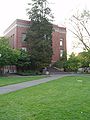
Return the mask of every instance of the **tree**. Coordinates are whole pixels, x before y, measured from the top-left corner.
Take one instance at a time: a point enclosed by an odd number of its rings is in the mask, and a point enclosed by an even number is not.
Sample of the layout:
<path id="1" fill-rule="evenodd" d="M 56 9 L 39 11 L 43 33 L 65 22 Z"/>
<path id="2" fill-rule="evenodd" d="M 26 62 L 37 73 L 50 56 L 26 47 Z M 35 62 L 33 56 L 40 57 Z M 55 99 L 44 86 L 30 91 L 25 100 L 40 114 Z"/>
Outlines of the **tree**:
<path id="1" fill-rule="evenodd" d="M 69 57 L 69 58 L 64 64 L 64 68 L 65 66 L 66 71 L 71 71 L 76 72 L 78 70 L 79 66 L 79 60 L 77 56 L 76 57 L 74 53 L 72 53 Z"/>
<path id="2" fill-rule="evenodd" d="M 31 5 L 31 9 L 28 9 L 28 14 L 31 21 L 30 28 L 30 30 L 28 31 L 26 39 L 28 48 L 28 52 L 30 53 L 31 57 L 31 63 L 34 69 L 35 68 L 40 68 L 48 66 L 51 62 L 52 54 L 53 53 L 52 50 L 52 31 L 53 27 L 51 23 L 49 22 L 51 22 L 51 18 L 52 16 L 50 8 L 47 5 L 47 0 L 32 0 L 32 3 L 28 5 Z"/>
<path id="3" fill-rule="evenodd" d="M 15 51 L 17 50 L 12 49 L 9 45 L 9 40 L 8 39 L 4 37 L 0 37 L 0 56 L 1 54 L 0 61 L 0 66 L 2 66 L 2 67 L 6 65 L 11 65 L 15 64 L 16 61 L 18 56 L 18 52 Z"/>
<path id="4" fill-rule="evenodd" d="M 20 71 L 24 71 L 30 69 L 31 62 L 30 59 L 30 55 L 28 54 L 29 53 L 23 50 L 22 50 L 18 52 L 20 52 L 20 53 L 16 63 L 17 70 Z"/>
<path id="5" fill-rule="evenodd" d="M 1 54 L 0 59 L 0 71 L 4 66 L 9 65 L 15 65 L 16 62 L 19 54 L 19 52 L 13 49 L 9 46 L 9 40 L 8 39 L 4 37 L 0 37 L 0 56 Z"/>
<path id="6" fill-rule="evenodd" d="M 89 50 L 90 48 L 90 27 L 89 29 L 90 23 L 90 11 L 86 10 L 84 10 L 80 13 L 78 10 L 77 13 L 70 18 L 70 23 L 72 27 L 70 30 L 75 36 L 77 38 L 75 39 L 79 41 L 76 41 L 75 46 L 75 47 L 79 45 L 80 47 L 80 45 L 83 46 L 84 51 L 85 50 Z"/>
<path id="7" fill-rule="evenodd" d="M 89 67 L 90 61 L 90 50 L 86 51 L 88 52 L 84 51 L 80 53 L 79 52 L 78 58 L 80 62 L 80 67 Z"/>

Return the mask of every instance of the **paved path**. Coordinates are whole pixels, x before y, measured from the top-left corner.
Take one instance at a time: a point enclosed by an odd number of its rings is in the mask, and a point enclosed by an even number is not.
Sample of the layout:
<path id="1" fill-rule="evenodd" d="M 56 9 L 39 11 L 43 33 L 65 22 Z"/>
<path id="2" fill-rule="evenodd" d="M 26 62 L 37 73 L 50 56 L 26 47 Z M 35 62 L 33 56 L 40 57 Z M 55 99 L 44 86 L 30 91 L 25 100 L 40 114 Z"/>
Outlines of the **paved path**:
<path id="1" fill-rule="evenodd" d="M 69 76 L 71 74 L 67 75 L 69 74 L 65 75 L 53 75 L 49 77 L 37 80 L 24 82 L 16 84 L 9 85 L 1 87 L 0 88 L 0 94 L 3 94 L 11 92 L 25 88 L 37 85 L 43 83 L 53 80 L 66 76 Z"/>

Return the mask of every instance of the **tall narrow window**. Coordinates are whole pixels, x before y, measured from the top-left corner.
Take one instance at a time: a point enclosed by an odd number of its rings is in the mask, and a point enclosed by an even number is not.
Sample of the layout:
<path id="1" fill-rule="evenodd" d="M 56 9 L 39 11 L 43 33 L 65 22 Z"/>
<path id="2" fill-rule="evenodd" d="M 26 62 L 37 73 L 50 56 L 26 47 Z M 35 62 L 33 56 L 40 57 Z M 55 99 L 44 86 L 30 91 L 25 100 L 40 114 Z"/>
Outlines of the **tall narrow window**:
<path id="1" fill-rule="evenodd" d="M 21 39 L 22 43 L 25 43 L 26 35 L 26 33 L 22 33 L 22 35 Z"/>
<path id="2" fill-rule="evenodd" d="M 62 40 L 61 42 L 60 40 L 60 46 L 64 45 L 63 44 Z"/>
<path id="3" fill-rule="evenodd" d="M 60 38 L 60 46 L 63 46 L 63 38 Z"/>
<path id="4" fill-rule="evenodd" d="M 63 55 L 63 51 L 65 50 L 60 50 L 60 57 L 64 56 Z"/>
<path id="5" fill-rule="evenodd" d="M 14 47 L 14 34 L 10 36 L 10 42 L 9 40 L 10 44 L 10 45 L 13 49 Z"/>

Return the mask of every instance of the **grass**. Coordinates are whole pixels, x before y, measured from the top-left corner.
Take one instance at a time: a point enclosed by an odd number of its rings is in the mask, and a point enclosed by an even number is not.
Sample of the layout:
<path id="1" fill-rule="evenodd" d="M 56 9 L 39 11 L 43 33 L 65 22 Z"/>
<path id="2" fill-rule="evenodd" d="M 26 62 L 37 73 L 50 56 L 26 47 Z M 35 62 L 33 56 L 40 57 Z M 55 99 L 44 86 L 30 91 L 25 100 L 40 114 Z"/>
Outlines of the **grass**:
<path id="1" fill-rule="evenodd" d="M 14 92 L 8 94 L 0 95 L 0 120 L 90 120 L 90 77 L 82 77 L 76 76 L 78 77 L 71 76 L 68 77 L 64 77 L 60 79 L 39 85 Z"/>
<path id="2" fill-rule="evenodd" d="M 7 85 L 19 83 L 28 81 L 37 80 L 41 78 L 44 78 L 46 76 L 32 76 L 30 77 L 0 77 L 0 86 L 6 86 Z"/>

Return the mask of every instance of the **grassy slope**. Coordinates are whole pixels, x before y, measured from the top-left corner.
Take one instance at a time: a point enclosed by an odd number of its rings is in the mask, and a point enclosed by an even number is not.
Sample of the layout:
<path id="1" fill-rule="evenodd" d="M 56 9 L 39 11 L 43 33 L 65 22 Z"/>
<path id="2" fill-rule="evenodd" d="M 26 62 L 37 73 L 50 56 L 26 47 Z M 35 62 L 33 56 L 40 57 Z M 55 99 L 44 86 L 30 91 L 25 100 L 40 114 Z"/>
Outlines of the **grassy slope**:
<path id="1" fill-rule="evenodd" d="M 46 77 L 44 76 L 34 76 L 30 77 L 0 77 L 0 86 L 3 86 L 13 84 L 27 81 L 35 80 Z"/>
<path id="2" fill-rule="evenodd" d="M 53 81 L 36 86 L 29 88 L 24 89 L 19 91 L 3 95 L 0 95 L 0 120 L 90 120 L 90 77 L 65 77 L 60 79 Z"/>

